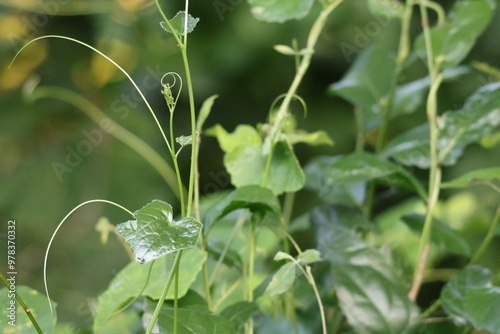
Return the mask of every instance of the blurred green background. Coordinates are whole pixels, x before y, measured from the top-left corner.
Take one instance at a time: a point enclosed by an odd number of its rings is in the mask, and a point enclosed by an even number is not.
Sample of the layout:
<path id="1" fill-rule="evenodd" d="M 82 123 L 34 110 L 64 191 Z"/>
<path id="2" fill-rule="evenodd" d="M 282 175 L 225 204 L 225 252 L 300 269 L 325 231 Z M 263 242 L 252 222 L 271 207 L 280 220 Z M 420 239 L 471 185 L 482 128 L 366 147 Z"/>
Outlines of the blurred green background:
<path id="1" fill-rule="evenodd" d="M 0 240 L 5 241 L 5 226 L 8 219 L 17 220 L 17 259 L 18 283 L 43 291 L 43 258 L 51 235 L 64 216 L 81 202 L 95 198 L 110 199 L 134 211 L 156 198 L 172 203 L 175 209 L 179 208 L 174 196 L 153 168 L 131 149 L 109 135 L 80 111 L 61 101 L 49 99 L 29 103 L 23 96 L 23 87 L 27 81 L 38 79 L 41 85 L 66 87 L 85 96 L 110 117 L 144 140 L 169 161 L 167 151 L 151 116 L 144 105 L 133 100 L 133 86 L 112 65 L 80 45 L 56 39 L 42 40 L 29 46 L 9 69 L 7 68 L 19 47 L 34 37 L 51 34 L 75 37 L 98 48 L 126 69 L 137 82 L 155 110 L 164 126 L 168 126 L 168 114 L 158 82 L 163 73 L 175 71 L 183 75 L 182 63 L 173 38 L 161 29 L 159 16 L 152 0 L 0 0 L 0 234 Z M 189 53 L 197 107 L 212 94 L 219 94 L 206 127 L 219 123 L 231 131 L 239 123 L 255 124 L 265 122 L 271 102 L 287 90 L 295 72 L 293 59 L 279 54 L 271 47 L 276 44 L 290 44 L 295 37 L 302 46 L 318 9 L 302 20 L 276 25 L 255 20 L 246 1 L 211 0 L 207 1 L 191 1 L 190 13 L 201 20 L 189 38 Z M 355 127 L 351 106 L 340 99 L 327 96 L 326 87 L 341 78 L 358 52 L 345 55 L 339 45 L 352 45 L 360 52 L 366 46 L 355 45 L 356 36 L 375 22 L 380 29 L 371 32 L 367 42 L 382 44 L 394 50 L 397 46 L 399 23 L 377 18 L 367 10 L 366 0 L 347 0 L 331 17 L 321 37 L 309 72 L 298 92 L 308 104 L 308 116 L 302 119 L 302 111 L 297 107 L 299 127 L 312 131 L 323 129 L 335 140 L 335 147 L 295 147 L 299 159 L 304 165 L 311 157 L 321 154 L 344 154 L 354 149 Z M 59 318 L 83 327 L 91 325 L 93 300 L 127 261 L 127 256 L 114 236 L 103 246 L 94 225 L 103 215 L 116 225 L 129 217 L 115 208 L 99 204 L 91 204 L 75 212 L 62 227 L 54 241 L 48 263 L 48 281 L 52 296 L 59 304 Z M 470 225 L 469 240 L 474 246 L 481 241 L 499 198 L 485 188 L 474 188 L 466 193 L 444 192 L 443 199 L 450 198 L 457 203 L 445 208 L 449 215 Z M 207 194 L 230 186 L 222 162 L 222 153 L 213 138 L 203 137 L 200 159 L 201 191 Z M 488 75 L 472 70 L 470 74 L 456 82 L 445 84 L 440 94 L 441 111 L 458 108 L 472 92 L 493 79 Z M 445 169 L 445 181 L 475 168 L 500 165 L 499 148 L 488 150 L 473 144 L 455 167 Z M 500 68 L 500 46 L 498 39 L 500 16 L 497 10 L 496 17 L 471 53 L 466 63 L 477 60 Z M 58 179 L 53 162 L 64 163 L 69 150 L 78 150 L 88 133 L 101 132 L 103 137 L 77 165 Z M 175 120 L 176 136 L 190 133 L 186 89 L 182 94 Z M 415 114 L 397 119 L 390 128 L 391 136 L 426 120 L 424 109 Z M 301 191 L 293 214 L 299 215 L 320 202 L 310 192 Z M 165 11 L 171 16 L 184 7 L 183 0 L 163 2 Z M 408 81 L 426 75 L 422 64 L 401 80 Z M 187 175 L 189 158 L 186 150 L 181 155 L 181 170 Z M 414 15 L 413 35 L 419 34 L 419 17 Z M 493 255 L 500 250 L 498 238 L 490 250 Z M 492 255 L 487 264 L 498 268 L 498 263 Z M 448 8 L 454 1 L 442 1 L 444 7 Z M 424 180 L 427 173 L 415 170 Z"/>

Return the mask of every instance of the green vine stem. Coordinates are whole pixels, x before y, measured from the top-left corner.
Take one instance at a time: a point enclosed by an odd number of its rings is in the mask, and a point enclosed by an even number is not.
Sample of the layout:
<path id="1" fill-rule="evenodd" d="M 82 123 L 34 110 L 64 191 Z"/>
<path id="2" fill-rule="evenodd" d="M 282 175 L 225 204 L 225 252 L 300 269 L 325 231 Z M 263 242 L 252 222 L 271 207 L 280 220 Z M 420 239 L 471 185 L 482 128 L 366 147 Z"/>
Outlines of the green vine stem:
<path id="1" fill-rule="evenodd" d="M 431 85 L 426 105 L 427 113 L 430 129 L 430 159 L 429 196 L 427 206 L 427 211 L 422 234 L 419 246 L 416 264 L 414 271 L 412 286 L 408 294 L 410 300 L 415 300 L 417 296 L 423 280 L 429 250 L 434 210 L 439 197 L 441 178 L 441 170 L 439 164 L 438 146 L 439 134 L 439 128 L 437 122 L 437 93 L 442 81 L 443 77 L 439 70 L 439 59 L 435 63 L 432 47 L 427 10 L 422 1 L 419 1 L 422 20 L 422 24 L 425 41 L 428 66 Z"/>
<path id="2" fill-rule="evenodd" d="M 498 207 L 494 218 L 490 226 L 486 236 L 481 244 L 473 256 L 469 263 L 469 265 L 471 265 L 477 263 L 483 255 L 485 251 L 495 236 L 496 234 L 496 229 L 498 224 L 500 220 L 500 207 Z"/>
<path id="3" fill-rule="evenodd" d="M 154 327 L 161 311 L 163 305 L 168 292 L 175 275 L 179 274 L 178 273 L 179 265 L 183 250 L 177 251 L 177 253 L 170 273 L 165 286 L 160 297 L 147 329 L 145 333 L 147 334 L 151 334 Z M 174 316 L 174 327 L 177 322 L 177 320 Z M 176 308 L 174 307 L 174 313 Z"/>
<path id="4" fill-rule="evenodd" d="M 30 309 L 26 304 L 19 294 L 15 291 L 14 294 L 16 299 L 19 303 L 30 320 L 36 330 L 38 334 L 43 334 L 43 332 L 35 318 L 32 313 Z M 9 289 L 10 285 L 6 279 L 2 274 L 0 274 L 0 278 L 8 289 Z"/>
<path id="5" fill-rule="evenodd" d="M 46 86 L 42 87 L 38 87 L 31 93 L 30 98 L 34 100 L 45 98 L 55 98 L 66 102 L 78 108 L 97 124 L 104 120 L 109 123 L 109 133 L 114 137 L 122 142 L 131 148 L 144 158 L 160 175 L 171 189 L 176 197 L 180 200 L 182 192 L 182 185 L 179 186 L 176 180 L 176 174 L 160 155 L 140 138 L 132 133 L 109 118 L 96 106 L 87 99 L 80 95 L 68 89 L 60 87 L 55 87 Z"/>
<path id="6" fill-rule="evenodd" d="M 310 65 L 314 50 L 320 34 L 324 27 L 329 16 L 334 9 L 344 1 L 342 0 L 335 0 L 324 7 L 316 20 L 313 24 L 308 36 L 306 47 L 304 54 L 297 69 L 296 73 L 291 85 L 288 90 L 279 108 L 275 118 L 274 123 L 268 136 L 268 140 L 270 140 L 269 151 L 267 159 L 266 168 L 263 179 L 263 186 L 265 186 L 269 172 L 269 168 L 272 157 L 272 149 L 274 145 L 273 140 L 278 137 L 278 134 L 283 123 L 287 116 L 289 107 L 292 100 L 296 94 L 298 88 Z"/>

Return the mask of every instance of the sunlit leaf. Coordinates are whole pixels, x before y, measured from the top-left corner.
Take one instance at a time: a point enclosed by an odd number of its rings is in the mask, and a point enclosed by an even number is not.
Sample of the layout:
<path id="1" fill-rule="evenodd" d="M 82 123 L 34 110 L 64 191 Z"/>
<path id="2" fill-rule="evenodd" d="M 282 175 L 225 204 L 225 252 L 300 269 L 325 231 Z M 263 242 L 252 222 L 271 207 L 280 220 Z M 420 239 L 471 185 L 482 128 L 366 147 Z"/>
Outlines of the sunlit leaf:
<path id="1" fill-rule="evenodd" d="M 434 219 L 432 225 L 431 239 L 433 243 L 444 248 L 448 251 L 452 253 L 464 256 L 470 256 L 471 254 L 470 248 L 464 237 L 458 232 L 450 228 L 449 226 L 437 219 Z M 412 231 L 418 234 L 421 234 L 424 226 L 425 216 L 416 214 L 407 214 L 401 218 Z"/>
<path id="2" fill-rule="evenodd" d="M 307 144 L 311 146 L 326 145 L 333 145 L 334 143 L 328 134 L 324 131 L 317 131 L 312 133 L 308 133 L 302 130 L 295 130 L 297 131 L 287 134 L 286 136 L 288 140 L 291 144 L 303 143 Z"/>
<path id="3" fill-rule="evenodd" d="M 0 333 L 31 334 L 36 332 L 31 321 L 20 304 L 16 300 L 14 295 L 9 296 L 10 291 L 4 287 L 0 289 L 0 303 L 1 307 L 0 312 L 1 319 L 0 324 Z M 45 333 L 49 333 L 53 331 L 53 326 L 56 322 L 56 311 L 57 304 L 51 301 L 54 312 L 54 320 L 49 309 L 48 301 L 46 296 L 26 286 L 20 285 L 16 285 L 15 290 L 24 301 L 37 321 L 40 327 Z M 8 275 L 5 278 L 10 279 Z"/>
<path id="4" fill-rule="evenodd" d="M 195 247 L 202 227 L 201 223 L 190 217 L 177 221 L 173 221 L 172 211 L 172 207 L 167 203 L 158 200 L 154 200 L 135 213 L 136 220 L 131 220 L 116 226 L 116 232 L 124 238 L 133 250 L 135 259 L 138 263 L 143 264 L 168 254 L 181 250 Z"/>
<path id="5" fill-rule="evenodd" d="M 186 15 L 184 11 L 179 11 L 173 18 L 169 20 L 170 23 L 173 29 L 175 34 L 180 35 L 184 35 L 185 23 L 185 17 Z M 188 14 L 187 25 L 187 33 L 191 33 L 199 21 L 199 18 L 195 18 Z M 164 22 L 160 22 L 161 26 L 166 32 L 172 33 L 168 25 Z"/>
<path id="6" fill-rule="evenodd" d="M 102 330 L 114 313 L 133 299 L 139 296 L 141 292 L 153 299 L 159 299 L 169 275 L 173 267 L 173 259 L 170 257 L 165 257 L 154 262 L 150 273 L 150 265 L 141 265 L 135 262 L 130 263 L 118 273 L 110 283 L 108 289 L 98 297 L 98 303 L 94 323 L 94 332 L 106 334 Z M 184 251 L 179 267 L 179 275 L 183 279 L 179 280 L 178 293 L 180 299 L 186 294 L 200 272 L 207 257 L 206 252 L 196 248 Z M 174 298 L 174 289 L 170 289 L 167 294 L 166 299 L 170 300 Z M 143 290 L 147 283 L 147 289 Z"/>
<path id="7" fill-rule="evenodd" d="M 494 10 L 496 6 L 495 1 L 489 0 L 479 0 L 469 1 L 461 0 L 456 1 L 451 11 L 448 15 L 447 21 L 443 26 L 432 28 L 430 32 L 434 60 L 444 56 L 444 60 L 441 64 L 442 68 L 447 68 L 455 66 L 464 59 L 475 44 L 476 40 L 488 25 L 492 19 Z M 425 60 L 427 55 L 425 43 L 424 32 L 415 40 L 415 51 L 421 58 Z"/>
<path id="8" fill-rule="evenodd" d="M 251 7 L 251 11 L 256 19 L 265 21 L 282 23 L 288 20 L 301 18 L 308 14 L 315 0 L 275 0 L 271 1 L 267 0 L 247 0 Z"/>

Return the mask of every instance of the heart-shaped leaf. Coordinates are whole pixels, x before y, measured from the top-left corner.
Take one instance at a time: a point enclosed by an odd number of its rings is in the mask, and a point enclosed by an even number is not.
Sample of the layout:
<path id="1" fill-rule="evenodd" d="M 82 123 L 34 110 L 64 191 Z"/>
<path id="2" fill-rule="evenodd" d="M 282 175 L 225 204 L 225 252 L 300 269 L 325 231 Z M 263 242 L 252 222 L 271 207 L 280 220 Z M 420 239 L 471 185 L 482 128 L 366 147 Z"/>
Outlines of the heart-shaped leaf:
<path id="1" fill-rule="evenodd" d="M 158 200 L 154 200 L 138 211 L 134 214 L 136 219 L 117 225 L 116 232 L 124 238 L 133 250 L 135 259 L 138 263 L 143 264 L 168 254 L 181 250 L 195 247 L 202 227 L 201 223 L 190 217 L 177 221 L 173 221 L 172 207 L 167 203 Z"/>
<path id="2" fill-rule="evenodd" d="M 186 15 L 184 11 L 179 11 L 173 18 L 169 20 L 174 32 L 171 31 L 168 25 L 164 22 L 160 23 L 161 27 L 166 31 L 170 33 L 174 33 L 180 36 L 184 35 L 185 23 L 185 19 Z M 195 18 L 188 14 L 187 23 L 187 33 L 191 33 L 199 21 L 199 18 Z"/>

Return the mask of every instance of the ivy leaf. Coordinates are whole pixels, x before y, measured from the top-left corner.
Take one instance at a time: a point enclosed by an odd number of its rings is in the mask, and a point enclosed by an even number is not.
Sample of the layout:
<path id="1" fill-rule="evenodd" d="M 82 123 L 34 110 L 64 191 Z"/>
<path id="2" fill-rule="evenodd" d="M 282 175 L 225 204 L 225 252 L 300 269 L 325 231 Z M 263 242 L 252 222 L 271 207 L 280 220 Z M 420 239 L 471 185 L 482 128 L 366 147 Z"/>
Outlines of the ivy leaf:
<path id="1" fill-rule="evenodd" d="M 295 263 L 289 262 L 280 267 L 280 268 L 273 276 L 272 280 L 266 288 L 265 293 L 272 297 L 282 294 L 289 290 L 292 286 L 295 280 L 296 274 L 295 270 L 296 272 Z"/>
<path id="2" fill-rule="evenodd" d="M 159 299 L 174 262 L 171 257 L 165 257 L 153 263 L 150 274 L 150 266 L 141 265 L 135 262 L 131 262 L 118 273 L 110 283 L 108 289 L 98 297 L 98 304 L 94 321 L 94 333 L 105 333 L 103 329 L 118 309 L 133 299 L 138 297 L 147 282 L 147 286 L 143 294 L 153 299 Z M 182 278 L 179 282 L 178 293 L 178 297 L 181 298 L 186 294 L 198 275 L 208 255 L 202 250 L 196 248 L 184 251 L 179 267 L 179 274 Z M 174 289 L 170 289 L 166 297 L 167 301 L 174 299 Z"/>
<path id="3" fill-rule="evenodd" d="M 13 298 L 9 298 L 9 291 L 4 287 L 0 289 L 0 305 L 2 305 L 0 312 L 2 319 L 0 322 L 0 333 L 30 334 L 34 332 L 34 328 L 32 322 L 25 312 L 22 306 Z M 56 311 L 57 304 L 53 301 L 51 301 L 54 312 L 54 317 L 53 319 L 47 304 L 47 297 L 35 290 L 29 287 L 18 284 L 15 288 L 19 295 L 29 307 L 31 312 L 37 321 L 41 329 L 46 333 L 53 332 L 53 326 L 56 322 Z M 15 309 L 12 311 L 8 309 L 12 304 Z M 11 304 L 13 300 L 15 303 Z"/>
<path id="4" fill-rule="evenodd" d="M 253 213 L 263 216 L 268 212 L 280 213 L 278 201 L 271 190 L 254 185 L 250 185 L 248 186 L 243 186 L 232 191 L 213 206 L 208 209 L 205 215 L 204 225 L 206 230 L 208 231 L 214 223 L 226 215 L 230 212 L 240 209 L 248 209 Z"/>
<path id="5" fill-rule="evenodd" d="M 185 17 L 186 15 L 184 11 L 179 11 L 173 18 L 169 20 L 170 23 L 174 31 L 172 32 L 168 26 L 164 21 L 160 22 L 162 28 L 169 33 L 174 33 L 179 36 L 183 36 L 185 32 L 184 33 L 185 23 Z M 199 18 L 195 18 L 188 14 L 187 27 L 187 33 L 191 33 L 199 21 Z"/>
<path id="6" fill-rule="evenodd" d="M 496 6 L 495 2 L 491 0 L 479 0 L 469 1 L 461 0 L 455 2 L 446 22 L 443 26 L 432 28 L 430 32 L 431 36 L 431 41 L 434 58 L 444 57 L 444 61 L 440 64 L 442 68 L 449 68 L 457 65 L 464 59 L 475 44 L 476 39 L 481 35 L 492 19 L 494 10 Z M 425 38 L 423 32 L 415 41 L 415 52 L 419 56 L 427 63 L 426 58 Z"/>
<path id="7" fill-rule="evenodd" d="M 331 264 L 331 268 L 335 282 L 335 287 L 339 304 L 349 323 L 356 333 L 365 334 L 390 334 L 409 333 L 419 320 L 419 311 L 415 304 L 408 299 L 406 288 L 394 271 L 394 266 L 377 251 L 369 247 L 350 230 L 343 226 L 349 222 L 339 223 L 321 221 L 315 223 L 318 248 L 323 258 Z"/>
<path id="8" fill-rule="evenodd" d="M 395 68 L 395 60 L 386 49 L 375 47 L 369 47 L 362 52 L 357 58 L 344 77 L 338 82 L 330 85 L 328 89 L 329 93 L 337 95 L 352 103 L 353 105 L 361 107 L 363 112 L 364 124 L 365 130 L 370 130 L 378 127 L 383 118 L 381 102 L 386 99 L 392 84 Z"/>
<path id="9" fill-rule="evenodd" d="M 466 187 L 474 183 L 485 184 L 489 181 L 496 180 L 500 180 L 500 167 L 490 167 L 492 168 L 487 168 L 475 170 L 467 173 L 451 181 L 446 182 L 441 184 L 441 187 L 446 188 L 461 188 Z"/>
<path id="10" fill-rule="evenodd" d="M 158 200 L 154 200 L 135 213 L 136 220 L 131 220 L 116 226 L 116 232 L 126 240 L 133 250 L 135 259 L 138 263 L 143 264 L 168 254 L 181 250 L 195 247 L 202 227 L 201 223 L 190 217 L 178 221 L 174 221 L 172 215 L 172 207 L 168 204 Z"/>
<path id="11" fill-rule="evenodd" d="M 453 165 L 462 154 L 465 147 L 471 143 L 480 141 L 484 137 L 493 132 L 500 122 L 500 83 L 492 83 L 482 87 L 469 98 L 461 110 L 445 112 L 438 120 L 438 125 L 441 131 L 438 144 L 439 158 L 441 165 L 448 166 Z M 392 158 L 405 165 L 416 166 L 423 168 L 430 168 L 430 152 L 429 125 L 423 124 L 400 135 L 392 140 L 381 154 L 383 158 Z"/>
<path id="12" fill-rule="evenodd" d="M 442 300 L 443 306 L 447 313 L 450 315 L 464 319 L 468 319 L 468 314 L 464 302 L 468 293 L 474 290 L 489 287 L 492 274 L 489 269 L 476 265 L 464 269 L 450 279 L 446 284 L 441 293 L 440 299 Z M 478 309 L 483 311 L 487 309 L 488 305 L 484 304 Z"/>
<path id="13" fill-rule="evenodd" d="M 276 0 L 272 1 L 266 0 L 247 0 L 251 7 L 251 11 L 255 18 L 263 21 L 283 23 L 284 22 L 293 19 L 300 19 L 308 14 L 315 0 Z"/>
<path id="14" fill-rule="evenodd" d="M 451 228 L 440 220 L 434 219 L 432 226 L 431 238 L 434 243 L 443 247 L 449 252 L 467 257 L 471 255 L 470 247 L 463 236 L 459 233 Z M 414 233 L 421 234 L 424 226 L 425 216 L 417 214 L 406 214 L 401 219 Z"/>

